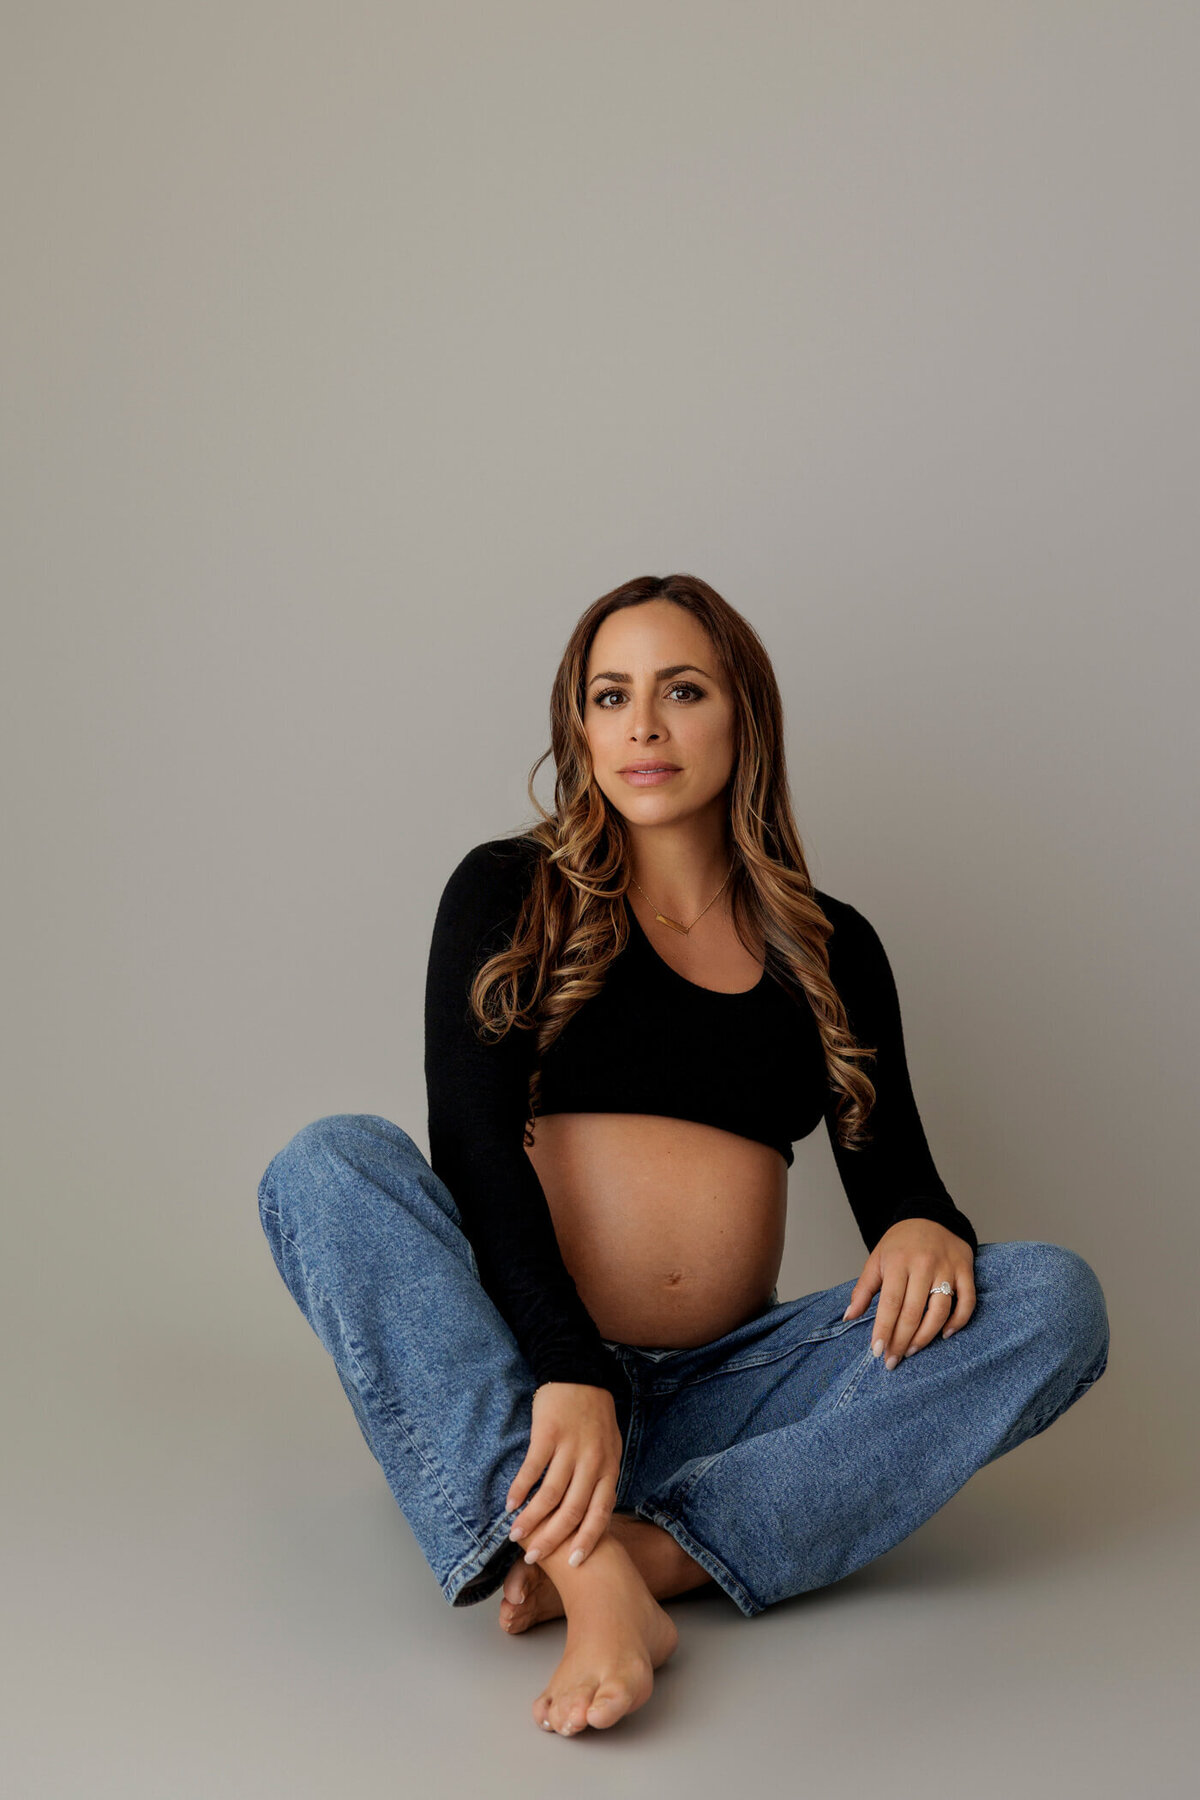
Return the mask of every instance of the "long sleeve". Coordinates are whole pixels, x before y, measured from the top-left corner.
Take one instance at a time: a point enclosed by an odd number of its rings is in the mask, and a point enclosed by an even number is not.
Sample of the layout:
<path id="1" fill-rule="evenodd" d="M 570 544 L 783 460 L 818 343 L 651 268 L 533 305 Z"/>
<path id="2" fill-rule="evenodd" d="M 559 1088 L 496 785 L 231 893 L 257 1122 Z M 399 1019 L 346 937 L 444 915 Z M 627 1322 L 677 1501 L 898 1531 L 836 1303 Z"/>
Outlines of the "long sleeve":
<path id="1" fill-rule="evenodd" d="M 546 1196 L 522 1144 L 536 1033 L 514 1027 L 500 1040 L 480 1040 L 469 1007 L 470 985 L 481 963 L 508 943 L 532 869 L 530 847 L 515 839 L 496 839 L 474 847 L 455 868 L 442 893 L 433 930 L 425 995 L 425 1065 L 431 1166 L 455 1200 L 478 1267 L 481 1284 L 509 1326 L 538 1384 L 554 1379 L 620 1390 L 620 1365 L 605 1345 L 562 1259 Z"/>
<path id="2" fill-rule="evenodd" d="M 936 1170 L 918 1111 L 907 1065 L 897 988 L 882 943 L 869 921 L 852 906 L 823 895 L 820 902 L 835 931 L 829 941 L 830 974 L 845 1006 L 852 1031 L 860 1045 L 877 1047 L 877 1059 L 865 1066 L 876 1089 L 876 1102 L 865 1126 L 873 1141 L 860 1150 L 845 1149 L 837 1141 L 834 1115 L 838 1096 L 832 1094 L 825 1110 L 825 1122 L 839 1174 L 868 1252 L 892 1225 L 908 1217 L 934 1220 L 978 1250 L 978 1239 L 969 1219 L 956 1206 Z"/>

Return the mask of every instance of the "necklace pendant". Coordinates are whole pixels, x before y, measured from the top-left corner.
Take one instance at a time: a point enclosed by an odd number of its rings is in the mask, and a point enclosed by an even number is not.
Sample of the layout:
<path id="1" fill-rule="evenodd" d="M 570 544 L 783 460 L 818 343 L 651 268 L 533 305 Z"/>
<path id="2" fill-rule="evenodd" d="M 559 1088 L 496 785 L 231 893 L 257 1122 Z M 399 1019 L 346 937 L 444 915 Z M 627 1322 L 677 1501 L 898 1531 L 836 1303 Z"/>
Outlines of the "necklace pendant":
<path id="1" fill-rule="evenodd" d="M 687 936 L 689 928 L 685 926 L 680 922 L 669 918 L 658 912 L 655 913 L 656 921 L 668 926 L 682 934 Z"/>

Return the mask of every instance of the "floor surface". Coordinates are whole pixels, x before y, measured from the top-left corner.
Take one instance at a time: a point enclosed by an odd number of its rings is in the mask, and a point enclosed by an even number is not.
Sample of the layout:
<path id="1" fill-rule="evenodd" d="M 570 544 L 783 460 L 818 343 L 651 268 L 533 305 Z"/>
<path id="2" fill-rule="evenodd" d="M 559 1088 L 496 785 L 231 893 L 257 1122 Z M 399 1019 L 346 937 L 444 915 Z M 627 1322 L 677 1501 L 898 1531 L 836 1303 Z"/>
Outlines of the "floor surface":
<path id="1" fill-rule="evenodd" d="M 646 1707 L 609 1730 L 563 1740 L 535 1729 L 529 1705 L 562 1653 L 561 1620 L 511 1640 L 498 1626 L 498 1599 L 462 1611 L 447 1607 L 363 1440 L 320 1345 L 285 1329 L 277 1361 L 171 1342 L 98 1345 L 39 1368 L 8 1432 L 8 1536 L 5 1791 L 16 1800 L 300 1800 L 427 1793 L 538 1800 L 541 1795 L 736 1796 L 748 1780 L 783 1794 L 849 1792 L 889 1800 L 948 1793 L 990 1798 L 1190 1794 L 1191 1722 L 1196 1696 L 1196 1526 L 1186 1424 L 1113 1359 L 1102 1381 L 1050 1429 L 982 1471 L 928 1524 L 858 1575 L 747 1619 L 713 1590 L 670 1602 L 682 1639 Z"/>

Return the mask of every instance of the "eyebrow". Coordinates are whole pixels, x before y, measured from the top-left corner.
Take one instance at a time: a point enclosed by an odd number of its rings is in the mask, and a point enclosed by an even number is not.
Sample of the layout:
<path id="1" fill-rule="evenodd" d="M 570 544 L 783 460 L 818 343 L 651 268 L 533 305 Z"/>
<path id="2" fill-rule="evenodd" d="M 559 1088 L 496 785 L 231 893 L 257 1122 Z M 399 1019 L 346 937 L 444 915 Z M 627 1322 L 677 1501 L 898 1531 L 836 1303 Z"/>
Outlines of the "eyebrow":
<path id="1" fill-rule="evenodd" d="M 677 675 L 691 669 L 709 679 L 714 679 L 697 666 L 684 664 L 685 665 L 672 665 L 658 669 L 655 673 L 655 679 L 660 680 Z M 604 671 L 593 676 L 588 683 L 588 687 L 600 680 L 608 680 L 629 683 L 633 678 L 627 673 Z"/>

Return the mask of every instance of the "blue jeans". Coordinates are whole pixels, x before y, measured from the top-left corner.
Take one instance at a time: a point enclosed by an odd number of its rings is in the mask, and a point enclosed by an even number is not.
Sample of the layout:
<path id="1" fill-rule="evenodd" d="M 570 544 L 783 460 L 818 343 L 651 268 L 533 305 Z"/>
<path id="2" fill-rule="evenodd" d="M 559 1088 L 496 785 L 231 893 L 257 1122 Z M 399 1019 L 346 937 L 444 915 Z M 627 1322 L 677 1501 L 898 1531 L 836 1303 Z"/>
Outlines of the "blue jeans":
<path id="1" fill-rule="evenodd" d="M 627 1378 L 616 1401 L 623 1451 L 615 1508 L 653 1522 L 671 1535 L 748 1617 L 792 1595 L 836 1582 L 892 1548 L 932 1516 L 981 1467 L 1043 1430 L 1087 1391 L 1106 1368 L 1109 1334 L 1105 1297 L 1092 1267 L 1071 1249 L 1039 1240 L 981 1243 L 975 1259 L 976 1308 L 965 1327 L 888 1369 L 870 1352 L 877 1293 L 861 1318 L 841 1320 L 856 1280 L 779 1303 L 712 1343 L 682 1350 L 609 1342 Z M 484 1289 L 455 1202 L 410 1136 L 384 1117 L 344 1114 L 320 1119 L 302 1128 L 270 1162 L 258 1188 L 261 1221 L 281 1277 L 332 1358 L 365 1439 L 449 1604 L 463 1607 L 491 1596 L 523 1549 L 507 1537 L 520 1508 L 506 1510 L 505 1497 L 528 1448 L 534 1380 L 512 1334 Z"/>

